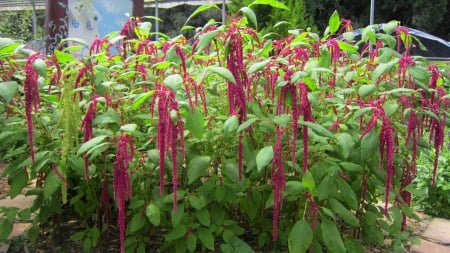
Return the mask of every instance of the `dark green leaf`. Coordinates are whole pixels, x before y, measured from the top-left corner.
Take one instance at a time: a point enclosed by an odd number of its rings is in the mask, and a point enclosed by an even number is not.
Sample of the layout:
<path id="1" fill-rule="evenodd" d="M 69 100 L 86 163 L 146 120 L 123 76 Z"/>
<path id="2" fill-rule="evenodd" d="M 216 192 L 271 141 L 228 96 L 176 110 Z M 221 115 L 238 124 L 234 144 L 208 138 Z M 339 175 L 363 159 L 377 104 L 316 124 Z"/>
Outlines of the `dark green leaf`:
<path id="1" fill-rule="evenodd" d="M 173 212 L 171 212 L 171 222 L 173 227 L 175 227 L 179 226 L 180 223 L 183 218 L 185 213 L 183 205 L 179 204 L 175 213 Z"/>
<path id="2" fill-rule="evenodd" d="M 344 239 L 345 245 L 347 249 L 348 252 L 365 252 L 364 248 L 359 241 L 351 237 L 347 236 Z"/>
<path id="3" fill-rule="evenodd" d="M 361 172 L 363 168 L 362 168 L 360 164 L 358 164 L 350 162 L 342 162 L 338 164 L 346 171 L 355 172 Z"/>
<path id="4" fill-rule="evenodd" d="M 45 180 L 43 192 L 44 193 L 44 197 L 47 199 L 51 198 L 53 194 L 57 191 L 61 184 L 61 180 L 57 174 L 52 170 L 51 170 L 47 176 Z"/>
<path id="5" fill-rule="evenodd" d="M 371 131 L 370 131 L 362 138 L 361 143 L 361 160 L 365 160 L 371 156 L 376 152 L 378 152 L 378 149 L 377 149 L 379 141 L 378 139 L 378 135 L 374 127 Z"/>
<path id="6" fill-rule="evenodd" d="M 186 234 L 187 230 L 186 226 L 184 225 L 181 225 L 177 226 L 167 234 L 165 236 L 166 241 L 173 241 L 177 239 L 181 238 Z"/>
<path id="7" fill-rule="evenodd" d="M 204 124 L 205 126 L 203 115 L 201 111 L 198 107 L 195 107 L 193 112 L 189 110 L 186 115 L 186 128 L 191 132 L 194 137 L 200 140 L 203 136 L 204 132 Z"/>
<path id="8" fill-rule="evenodd" d="M 335 139 L 335 138 L 334 134 L 327 129 L 320 125 L 316 123 L 305 121 L 303 121 L 299 120 L 298 123 L 299 125 L 303 125 L 308 127 L 309 128 L 310 128 L 317 134 L 321 136 L 331 138 L 331 139 Z"/>
<path id="9" fill-rule="evenodd" d="M 355 144 L 355 143 L 353 140 L 352 136 L 346 133 L 338 133 L 336 137 L 338 141 L 339 145 L 340 152 L 345 159 L 347 159 L 350 155 L 352 151 Z"/>
<path id="10" fill-rule="evenodd" d="M 297 252 L 299 253 L 306 252 L 309 248 L 313 238 L 313 232 L 309 223 L 304 219 L 301 220 L 296 222 L 292 228 L 292 229 L 288 237 L 288 243 L 289 251 L 292 252 Z"/>
<path id="11" fill-rule="evenodd" d="M 87 151 L 91 150 L 92 149 L 98 145 L 102 143 L 107 136 L 106 135 L 102 135 L 102 136 L 95 137 L 86 142 L 81 145 L 77 153 L 77 155 L 80 155 Z"/>
<path id="12" fill-rule="evenodd" d="M 138 212 L 133 216 L 127 225 L 127 233 L 133 233 L 144 227 L 145 223 L 144 218 L 140 212 Z"/>
<path id="13" fill-rule="evenodd" d="M 311 172 L 309 171 L 308 171 L 303 175 L 302 180 L 302 186 L 308 190 L 309 192 L 313 192 L 315 188 L 315 182 Z"/>
<path id="14" fill-rule="evenodd" d="M 197 236 L 193 233 L 189 233 L 188 236 L 186 244 L 187 244 L 187 248 L 190 252 L 194 252 L 196 248 L 197 244 Z"/>
<path id="15" fill-rule="evenodd" d="M 325 218 L 322 222 L 321 227 L 322 233 L 322 237 L 326 246 L 328 250 L 328 252 L 339 253 L 346 253 L 346 250 L 338 229 L 337 228 L 336 224 Z"/>
<path id="16" fill-rule="evenodd" d="M 7 82 L 0 82 L 0 95 L 6 102 L 7 104 L 18 92 L 18 86 L 17 82 L 13 81 L 9 81 Z"/>
<path id="17" fill-rule="evenodd" d="M 330 197 L 329 202 L 333 211 L 337 213 L 345 222 L 354 227 L 358 227 L 359 226 L 359 222 L 357 218 L 343 205 L 338 201 L 334 199 L 331 198 Z"/>
<path id="18" fill-rule="evenodd" d="M 272 162 L 273 156 L 273 147 L 271 146 L 266 146 L 259 151 L 256 157 L 257 170 L 260 172 L 261 171 L 268 165 Z"/>
<path id="19" fill-rule="evenodd" d="M 8 219 L 0 218 L 0 228 L 1 226 L 0 233 L 0 242 L 6 242 L 6 241 L 11 233 L 13 229 L 13 221 L 9 221 Z"/>
<path id="20" fill-rule="evenodd" d="M 196 156 L 189 162 L 187 175 L 188 177 L 188 184 L 191 184 L 197 180 L 198 178 L 207 174 L 207 170 L 210 165 L 211 158 L 208 156 Z"/>
<path id="21" fill-rule="evenodd" d="M 10 186 L 9 193 L 10 198 L 12 199 L 14 198 L 21 193 L 23 189 L 28 183 L 29 177 L 28 179 L 28 174 L 24 169 L 18 168 L 15 173 L 10 175 L 8 178 L 8 182 Z"/>
<path id="22" fill-rule="evenodd" d="M 208 249 L 214 251 L 214 238 L 212 234 L 208 229 L 201 227 L 197 230 L 197 233 L 198 237 L 204 246 Z"/>
<path id="23" fill-rule="evenodd" d="M 286 184 L 286 191 L 285 189 L 286 194 L 294 196 L 298 196 L 302 194 L 304 189 L 302 183 L 299 181 L 287 181 Z"/>
<path id="24" fill-rule="evenodd" d="M 204 208 L 204 209 L 197 210 L 195 214 L 200 223 L 201 224 L 207 227 L 211 226 L 210 225 L 211 219 L 210 214 L 208 210 L 209 209 Z"/>

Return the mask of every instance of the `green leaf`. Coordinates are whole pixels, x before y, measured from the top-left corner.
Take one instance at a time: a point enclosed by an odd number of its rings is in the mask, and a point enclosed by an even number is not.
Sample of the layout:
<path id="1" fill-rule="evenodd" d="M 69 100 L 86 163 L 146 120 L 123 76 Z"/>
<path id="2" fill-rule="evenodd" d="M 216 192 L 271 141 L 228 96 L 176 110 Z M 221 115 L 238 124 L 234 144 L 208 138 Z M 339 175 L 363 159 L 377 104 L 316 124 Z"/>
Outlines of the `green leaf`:
<path id="1" fill-rule="evenodd" d="M 310 225 L 309 226 L 308 222 L 304 219 L 301 220 L 296 222 L 292 228 L 291 232 L 289 234 L 288 238 L 288 242 L 289 252 L 294 252 L 299 253 L 306 252 L 309 248 L 313 238 L 313 232 Z"/>
<path id="2" fill-rule="evenodd" d="M 33 62 L 33 66 L 39 75 L 40 76 L 44 78 L 46 78 L 47 74 L 47 65 L 45 61 L 39 58 Z"/>
<path id="3" fill-rule="evenodd" d="M 144 227 L 145 224 L 144 217 L 143 218 L 140 212 L 138 212 L 133 216 L 127 225 L 127 233 L 133 233 Z"/>
<path id="4" fill-rule="evenodd" d="M 188 177 L 188 184 L 191 184 L 197 180 L 198 178 L 207 174 L 207 169 L 210 165 L 211 158 L 208 156 L 196 156 L 189 162 L 187 175 Z"/>
<path id="5" fill-rule="evenodd" d="M 372 93 L 375 89 L 375 85 L 371 84 L 366 84 L 368 85 L 361 85 L 359 89 L 358 90 L 358 95 L 362 98 L 364 98 Z"/>
<path id="6" fill-rule="evenodd" d="M 181 87 L 183 83 L 183 79 L 181 75 L 179 74 L 173 74 L 168 76 L 163 80 L 164 84 L 166 84 L 168 88 L 169 88 L 175 92 Z"/>
<path id="7" fill-rule="evenodd" d="M 238 133 L 243 131 L 249 127 L 255 122 L 259 119 L 256 118 L 251 118 L 241 124 L 237 130 Z"/>
<path id="8" fill-rule="evenodd" d="M 280 115 L 275 117 L 273 120 L 276 124 L 282 127 L 287 127 L 288 125 L 292 120 L 292 119 L 291 115 L 286 114 L 282 114 Z"/>
<path id="9" fill-rule="evenodd" d="M 120 121 L 120 116 L 114 109 L 110 108 L 107 112 L 104 113 L 99 115 L 94 119 L 93 123 L 94 125 L 101 124 L 108 124 L 113 123 L 120 125 L 121 119 Z"/>
<path id="10" fill-rule="evenodd" d="M 359 225 L 359 220 L 343 205 L 338 201 L 330 197 L 329 202 L 333 211 L 337 213 L 345 222 L 354 227 L 358 227 Z"/>
<path id="11" fill-rule="evenodd" d="M 240 10 L 254 26 L 256 29 L 257 27 L 257 20 L 255 12 L 250 8 L 248 7 L 242 7 Z"/>
<path id="12" fill-rule="evenodd" d="M 357 47 L 354 46 L 345 42 L 339 40 L 338 43 L 339 48 L 344 51 L 355 53 L 359 52 L 358 51 Z"/>
<path id="13" fill-rule="evenodd" d="M 256 163 L 258 172 L 262 171 L 266 166 L 272 162 L 273 156 L 273 147 L 271 146 L 266 146 L 259 151 L 256 157 Z"/>
<path id="14" fill-rule="evenodd" d="M 395 101 L 389 101 L 385 103 L 383 107 L 384 107 L 385 112 L 388 117 L 390 117 L 394 115 L 400 107 L 400 105 Z"/>
<path id="15" fill-rule="evenodd" d="M 335 34 L 338 30 L 340 26 L 340 18 L 338 12 L 335 10 L 330 17 L 329 20 L 328 24 L 330 33 L 333 34 Z"/>
<path id="16" fill-rule="evenodd" d="M 14 198 L 21 193 L 23 189 L 28 183 L 29 177 L 28 179 L 28 174 L 25 170 L 21 168 L 17 168 L 15 172 L 8 177 L 8 184 L 10 185 L 9 194 L 10 198 L 12 199 Z"/>
<path id="17" fill-rule="evenodd" d="M 120 127 L 121 132 L 122 131 L 131 132 L 135 132 L 138 125 L 136 124 L 127 124 Z"/>
<path id="18" fill-rule="evenodd" d="M 186 243 L 187 244 L 187 248 L 190 252 L 194 252 L 197 246 L 197 236 L 193 233 L 189 233 L 188 236 Z"/>
<path id="19" fill-rule="evenodd" d="M 360 164 L 349 162 L 340 162 L 339 164 L 344 170 L 352 172 L 361 172 L 363 169 Z"/>
<path id="20" fill-rule="evenodd" d="M 57 174 L 52 170 L 51 170 L 47 176 L 45 180 L 43 191 L 45 199 L 50 199 L 60 186 L 61 184 L 61 180 Z"/>
<path id="21" fill-rule="evenodd" d="M 236 130 L 239 126 L 239 121 L 237 116 L 233 115 L 226 120 L 224 124 L 224 132 L 227 133 L 232 133 L 236 131 Z"/>
<path id="22" fill-rule="evenodd" d="M 160 212 L 159 208 L 154 204 L 152 203 L 146 207 L 146 216 L 153 225 L 158 226 L 160 223 Z"/>
<path id="23" fill-rule="evenodd" d="M 196 51 L 199 52 L 200 52 L 204 49 L 209 45 L 210 45 L 211 41 L 217 36 L 218 32 L 218 30 L 214 30 L 212 31 L 211 31 L 201 35 L 199 40 L 198 47 Z"/>
<path id="24" fill-rule="evenodd" d="M 226 68 L 218 66 L 210 66 L 206 68 L 206 69 L 216 74 L 217 74 L 225 79 L 230 82 L 234 84 L 236 84 L 236 81 L 232 73 Z"/>
<path id="25" fill-rule="evenodd" d="M 207 227 L 209 227 L 211 222 L 211 218 L 208 209 L 204 208 L 204 209 L 197 210 L 195 214 L 200 223 L 201 224 Z"/>
<path id="26" fill-rule="evenodd" d="M 251 8 L 254 5 L 268 5 L 272 7 L 280 9 L 289 10 L 289 8 L 287 6 L 280 2 L 275 0 L 255 0 L 249 5 L 247 6 Z"/>
<path id="27" fill-rule="evenodd" d="M 178 227 L 182 220 L 185 214 L 184 207 L 184 205 L 180 205 L 182 204 L 178 205 L 176 212 L 171 212 L 171 222 L 173 227 Z"/>
<path id="28" fill-rule="evenodd" d="M 346 253 L 346 250 L 343 242 L 339 232 L 335 223 L 332 222 L 328 219 L 324 218 L 321 225 L 322 235 L 322 237 L 327 248 L 328 248 L 328 252 L 339 253 Z"/>
<path id="29" fill-rule="evenodd" d="M 286 188 L 285 193 L 289 195 L 296 196 L 298 196 L 302 194 L 304 189 L 302 183 L 299 181 L 287 181 L 286 184 Z"/>
<path id="30" fill-rule="evenodd" d="M 148 91 L 148 92 L 140 94 L 135 98 L 132 105 L 132 109 L 135 110 L 137 109 L 145 102 L 150 98 L 152 97 L 155 91 Z"/>
<path id="31" fill-rule="evenodd" d="M 365 252 L 364 248 L 359 241 L 351 237 L 347 236 L 344 239 L 345 245 L 347 249 L 348 252 Z"/>
<path id="32" fill-rule="evenodd" d="M 372 77 L 373 83 L 378 83 L 378 78 L 385 74 L 389 73 L 394 66 L 398 63 L 398 59 L 394 59 L 386 63 L 382 63 L 378 64 L 378 65 L 372 73 Z"/>
<path id="33" fill-rule="evenodd" d="M 379 143 L 379 140 L 378 135 L 374 127 L 371 131 L 370 131 L 362 138 L 361 143 L 361 160 L 365 160 L 371 156 L 376 152 L 378 152 L 377 148 Z"/>
<path id="34" fill-rule="evenodd" d="M 339 145 L 340 152 L 345 159 L 347 159 L 350 155 L 355 144 L 355 143 L 353 140 L 352 136 L 346 133 L 339 133 L 336 137 L 338 141 Z"/>
<path id="35" fill-rule="evenodd" d="M 197 230 L 197 233 L 198 237 L 204 246 L 208 249 L 214 251 L 214 238 L 212 234 L 208 229 L 201 227 Z"/>
<path id="36" fill-rule="evenodd" d="M 0 95 L 6 102 L 7 103 L 18 93 L 18 89 L 19 87 L 16 81 L 9 81 L 7 82 L 1 82 L 0 85 Z"/>
<path id="37" fill-rule="evenodd" d="M 55 50 L 54 52 L 56 59 L 58 63 L 62 64 L 70 62 L 74 62 L 78 60 L 71 54 L 69 54 L 59 50 Z"/>
<path id="38" fill-rule="evenodd" d="M 428 84 L 430 79 L 431 75 L 427 69 L 419 65 L 409 66 L 408 70 L 411 75 L 412 76 L 418 81 L 419 81 L 424 84 Z"/>
<path id="39" fill-rule="evenodd" d="M 299 125 L 303 125 L 308 127 L 309 128 L 310 128 L 317 134 L 321 136 L 331 138 L 331 139 L 335 139 L 335 138 L 334 134 L 327 129 L 320 125 L 316 123 L 305 121 L 303 121 L 299 120 L 298 123 Z"/>
<path id="40" fill-rule="evenodd" d="M 11 233 L 13 229 L 13 221 L 9 221 L 8 219 L 0 218 L 0 228 L 1 226 L 0 233 L 0 242 L 6 242 L 6 241 Z"/>
<path id="41" fill-rule="evenodd" d="M 214 9 L 214 8 L 220 11 L 220 8 L 215 4 L 204 4 L 197 8 L 188 18 L 185 22 L 183 26 L 186 26 L 189 21 L 196 16 L 205 11 L 210 9 Z"/>
<path id="42" fill-rule="evenodd" d="M 303 175 L 302 180 L 302 186 L 308 190 L 309 192 L 313 192 L 315 188 L 315 182 L 311 172 L 309 171 L 308 171 Z"/>
<path id="43" fill-rule="evenodd" d="M 80 155 L 87 151 L 92 149 L 96 146 L 100 144 L 104 141 L 107 136 L 106 135 L 102 135 L 102 136 L 95 137 L 86 142 L 81 145 L 77 153 L 77 155 Z"/>
<path id="44" fill-rule="evenodd" d="M 186 114 L 186 128 L 191 132 L 194 137 L 200 140 L 203 136 L 204 132 L 204 126 L 205 124 L 203 115 L 201 111 L 198 107 L 195 107 L 193 112 L 189 110 Z"/>
<path id="45" fill-rule="evenodd" d="M 173 241 L 183 237 L 186 234 L 187 230 L 186 226 L 184 225 L 180 225 L 178 226 L 177 226 L 167 234 L 165 236 L 165 240 L 171 242 L 169 241 Z"/>
<path id="46" fill-rule="evenodd" d="M 257 72 L 263 70 L 272 59 L 271 60 L 270 58 L 263 61 L 255 63 L 249 67 L 248 72 L 248 76 L 252 75 L 252 74 Z"/>

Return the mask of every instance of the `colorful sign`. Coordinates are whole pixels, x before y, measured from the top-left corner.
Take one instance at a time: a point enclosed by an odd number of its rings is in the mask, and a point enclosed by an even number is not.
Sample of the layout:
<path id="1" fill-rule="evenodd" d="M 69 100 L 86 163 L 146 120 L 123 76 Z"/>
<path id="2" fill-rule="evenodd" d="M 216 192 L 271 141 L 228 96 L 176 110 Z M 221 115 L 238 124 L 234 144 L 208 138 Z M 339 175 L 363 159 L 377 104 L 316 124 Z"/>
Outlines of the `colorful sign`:
<path id="1" fill-rule="evenodd" d="M 101 38 L 111 32 L 120 31 L 127 20 L 132 14 L 133 0 L 68 0 L 68 38 L 78 38 L 83 40 L 90 44 L 97 38 Z"/>

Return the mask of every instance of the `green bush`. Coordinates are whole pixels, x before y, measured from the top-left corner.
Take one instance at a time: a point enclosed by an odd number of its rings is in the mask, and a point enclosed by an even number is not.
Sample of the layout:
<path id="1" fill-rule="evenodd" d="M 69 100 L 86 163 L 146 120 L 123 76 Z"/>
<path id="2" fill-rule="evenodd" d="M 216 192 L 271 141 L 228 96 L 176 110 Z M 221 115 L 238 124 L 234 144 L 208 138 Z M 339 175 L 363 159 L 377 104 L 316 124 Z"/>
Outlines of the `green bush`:
<path id="1" fill-rule="evenodd" d="M 212 21 L 199 29 L 191 42 L 182 37 L 151 42 L 148 23 L 130 20 L 120 35 L 96 40 L 91 46 L 87 58 L 77 59 L 70 53 L 77 47 L 69 46 L 47 56 L 23 50 L 11 40 L 0 40 L 1 82 L 3 112 L 15 111 L 23 124 L 8 125 L 28 134 L 27 149 L 11 147 L 6 154 L 14 158 L 4 173 L 9 179 L 12 199 L 31 181 L 37 179 L 37 187 L 26 194 L 37 196 L 33 207 L 20 212 L 15 209 L 2 208 L 0 239 L 7 239 L 15 217 L 31 217 L 31 213 L 36 213 L 28 236 L 35 238 L 43 225 L 56 215 L 69 210 L 83 221 L 84 230 L 71 235 L 72 239 L 81 241 L 85 252 L 102 245 L 109 231 L 118 232 L 122 252 L 148 252 L 158 250 L 166 252 L 251 252 L 258 251 L 323 252 L 362 252 L 364 247 L 373 243 L 383 245 L 386 238 L 392 239 L 390 251 L 403 252 L 409 240 L 404 218 L 414 216 L 410 203 L 415 168 L 413 164 L 419 151 L 430 148 L 422 129 L 429 129 L 431 146 L 441 151 L 449 99 L 447 93 L 449 79 L 443 70 L 435 65 L 429 66 L 425 59 L 398 53 L 393 49 L 399 42 L 411 47 L 411 36 L 395 22 L 384 25 L 385 34 L 375 34 L 372 28 L 365 29 L 360 44 L 373 45 L 366 58 L 354 45 L 350 33 L 340 34 L 341 21 L 337 13 L 332 13 L 327 31 L 323 36 L 310 32 L 300 32 L 279 40 L 267 40 L 247 25 L 257 22 L 251 9 L 244 8 L 245 17 L 237 17 L 223 27 Z M 24 82 L 11 80 L 9 72 Z M 31 53 L 23 59 L 18 52 Z M 201 6 L 199 11 L 215 7 Z"/>

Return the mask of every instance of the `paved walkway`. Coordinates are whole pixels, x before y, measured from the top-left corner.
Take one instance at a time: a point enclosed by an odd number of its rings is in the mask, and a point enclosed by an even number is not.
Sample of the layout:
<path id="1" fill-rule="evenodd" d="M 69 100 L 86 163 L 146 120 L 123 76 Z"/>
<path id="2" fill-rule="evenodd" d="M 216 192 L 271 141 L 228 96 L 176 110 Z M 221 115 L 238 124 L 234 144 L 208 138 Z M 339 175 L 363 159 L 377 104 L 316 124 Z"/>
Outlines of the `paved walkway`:
<path id="1" fill-rule="evenodd" d="M 450 253 L 450 220 L 438 218 L 430 218 L 424 215 L 418 215 L 422 220 L 414 225 L 413 224 L 415 230 L 420 231 L 419 237 L 422 244 L 413 246 L 410 253 Z M 8 197 L 0 200 L 0 207 L 16 207 L 22 209 L 31 207 L 35 198 L 22 195 L 20 195 L 12 200 Z M 25 232 L 32 224 L 20 222 L 22 223 L 15 223 L 13 231 L 10 238 L 18 236 Z M 0 253 L 7 253 L 8 251 L 9 245 L 4 243 L 0 243 Z M 0 163 L 0 175 L 4 172 L 2 166 Z"/>

